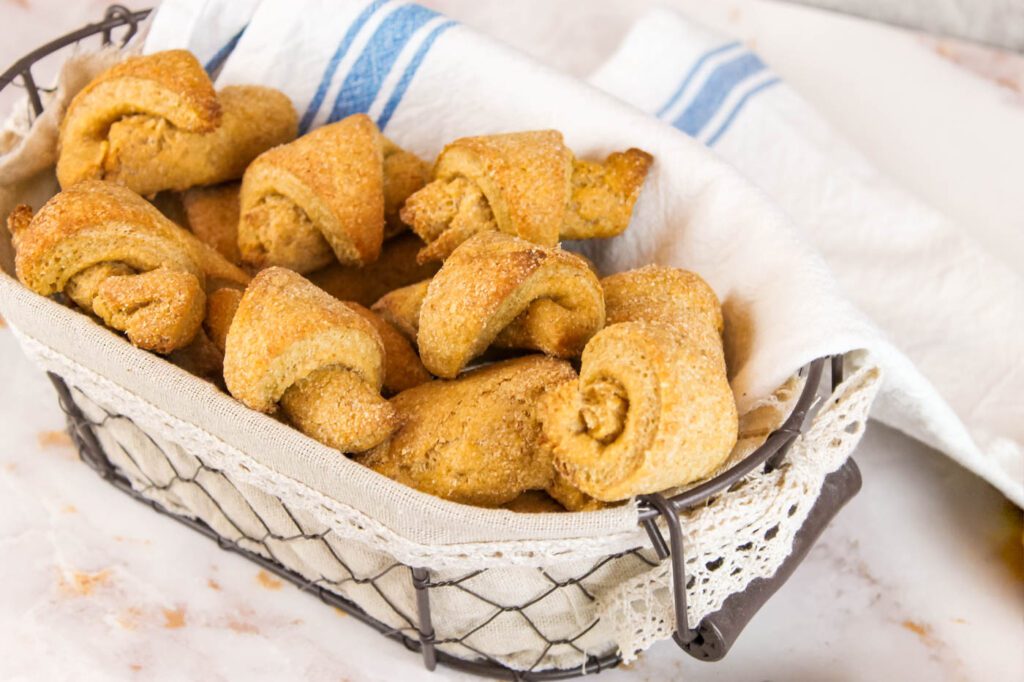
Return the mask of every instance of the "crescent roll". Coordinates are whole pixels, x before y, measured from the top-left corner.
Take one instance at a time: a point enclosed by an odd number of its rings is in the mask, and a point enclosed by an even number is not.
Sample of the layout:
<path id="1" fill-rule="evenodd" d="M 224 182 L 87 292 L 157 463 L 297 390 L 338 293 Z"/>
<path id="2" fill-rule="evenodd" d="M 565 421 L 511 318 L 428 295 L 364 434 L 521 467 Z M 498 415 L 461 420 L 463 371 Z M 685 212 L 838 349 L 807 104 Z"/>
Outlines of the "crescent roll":
<path id="1" fill-rule="evenodd" d="M 626 228 L 653 157 L 637 148 L 610 155 L 603 164 L 577 160 L 564 143 L 561 132 L 546 130 L 462 138 L 446 146 L 436 161 L 433 181 L 407 199 L 400 216 L 428 245 L 419 254 L 421 261 L 444 260 L 458 245 L 477 232 L 497 230 L 544 246 L 554 246 L 560 240 L 615 236 Z"/>
<path id="2" fill-rule="evenodd" d="M 471 371 L 452 381 L 433 381 L 403 392 L 391 399 L 401 424 L 391 439 L 357 459 L 363 464 L 410 487 L 456 502 L 492 507 L 509 503 L 528 490 L 544 490 L 551 484 L 554 474 L 550 453 L 539 444 L 540 426 L 534 409 L 537 401 L 549 387 L 575 379 L 575 372 L 567 362 L 542 356 L 528 356 L 485 366 Z"/>
<path id="3" fill-rule="evenodd" d="M 417 262 L 417 253 L 423 246 L 423 242 L 412 233 L 405 233 L 385 241 L 378 259 L 362 267 L 342 265 L 336 262 L 309 274 L 308 278 L 315 284 L 337 298 L 358 303 L 364 306 L 371 306 L 384 295 L 394 290 L 432 277 L 441 265 L 435 262 L 422 264 Z"/>
<path id="4" fill-rule="evenodd" d="M 427 279 L 392 291 L 383 296 L 372 306 L 372 310 L 391 325 L 410 341 L 416 343 L 421 309 L 431 281 Z"/>
<path id="5" fill-rule="evenodd" d="M 16 251 L 16 267 L 19 279 L 32 290 L 44 296 L 63 293 L 83 309 L 101 318 L 108 326 L 124 332 L 135 346 L 165 354 L 190 344 L 204 317 L 207 286 L 245 286 L 249 277 L 183 228 L 178 227 L 138 195 L 123 187 L 99 181 L 84 181 L 54 196 L 34 217 L 27 206 L 20 207 L 8 218 Z"/>
<path id="6" fill-rule="evenodd" d="M 208 187 L 194 187 L 181 194 L 181 202 L 187 226 L 200 240 L 214 248 L 229 261 L 237 264 L 241 262 L 237 242 L 238 223 L 240 214 L 239 201 L 240 183 L 232 182 Z"/>
<path id="7" fill-rule="evenodd" d="M 409 169 L 418 159 L 399 149 L 382 136 L 370 118 L 363 114 L 357 114 L 313 131 L 293 142 L 273 149 L 259 156 L 244 173 L 241 194 L 241 219 L 239 225 L 239 248 L 244 261 L 256 267 L 278 265 L 305 274 L 337 261 L 343 265 L 364 266 L 378 259 L 383 241 L 387 207 L 399 204 L 419 184 Z"/>
<path id="8" fill-rule="evenodd" d="M 455 250 L 429 284 L 419 312 L 417 342 L 424 365 L 436 376 L 451 378 L 493 344 L 499 347 L 533 349 L 559 357 L 575 357 L 605 322 L 604 300 L 599 281 L 585 259 L 555 247 L 549 248 L 498 232 L 483 232 L 472 237 Z"/>
<path id="9" fill-rule="evenodd" d="M 385 363 L 382 387 L 385 395 L 393 395 L 431 380 L 431 375 L 425 368 L 409 340 L 392 325 L 374 312 L 355 302 L 345 301 L 345 305 L 371 323 L 379 335 L 385 351 Z"/>
<path id="10" fill-rule="evenodd" d="M 385 369 L 385 352 L 380 337 L 371 323 L 297 274 L 283 268 L 272 267 L 260 272 L 249 285 L 237 306 L 225 340 L 224 379 L 230 393 L 248 407 L 268 414 L 280 410 L 299 431 L 343 452 L 358 452 L 370 449 L 387 438 L 396 426 L 395 411 L 380 395 Z"/>
<path id="11" fill-rule="evenodd" d="M 609 325 L 592 338 L 582 354 L 579 381 L 565 383 L 544 396 L 540 409 L 545 443 L 552 449 L 556 468 L 571 485 L 601 501 L 614 501 L 676 487 L 708 476 L 726 459 L 736 442 L 738 423 L 735 401 L 728 383 L 720 333 L 722 317 L 714 293 L 697 275 L 667 268 L 650 266 L 604 279 Z"/>
<path id="12" fill-rule="evenodd" d="M 57 176 L 63 189 L 86 179 L 102 179 L 121 184 L 147 197 L 163 190 L 184 190 L 192 186 L 218 183 L 239 178 L 250 161 L 269 148 L 295 138 L 298 117 L 288 97 L 275 89 L 257 86 L 229 86 L 216 94 L 211 81 L 194 56 L 185 50 L 174 50 L 130 58 L 101 73 L 72 99 L 61 125 Z"/>

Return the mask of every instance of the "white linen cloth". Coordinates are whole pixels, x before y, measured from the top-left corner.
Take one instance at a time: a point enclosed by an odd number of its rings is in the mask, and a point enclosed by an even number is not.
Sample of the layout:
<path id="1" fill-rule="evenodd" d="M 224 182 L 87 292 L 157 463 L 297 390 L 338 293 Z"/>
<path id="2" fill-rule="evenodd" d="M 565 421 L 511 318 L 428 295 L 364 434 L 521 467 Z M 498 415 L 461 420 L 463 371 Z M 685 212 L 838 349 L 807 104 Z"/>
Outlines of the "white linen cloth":
<path id="1" fill-rule="evenodd" d="M 712 283 L 736 322 L 756 333 L 749 350 L 731 353 L 733 384 L 741 409 L 765 394 L 802 363 L 822 353 L 865 348 L 886 371 L 887 381 L 872 415 L 946 453 L 999 488 L 1018 505 L 1024 505 L 1024 441 L 1019 418 L 1024 412 L 1018 388 L 1024 378 L 1019 352 L 1024 334 L 1024 285 L 1014 273 L 991 258 L 938 214 L 887 183 L 754 55 L 737 43 L 666 10 L 654 10 L 639 20 L 614 56 L 589 81 L 710 146 L 768 193 L 798 225 L 796 230 L 782 213 L 734 188 L 728 173 L 681 134 L 639 119 L 581 84 L 565 78 L 422 7 L 400 2 L 283 2 L 229 3 L 222 0 L 168 0 L 159 7 L 144 50 L 202 46 L 204 64 L 220 54 L 223 65 L 217 84 L 257 82 L 278 87 L 293 97 L 305 130 L 358 111 L 367 111 L 395 141 L 429 157 L 448 139 L 461 135 L 540 127 L 560 128 L 579 155 L 596 156 L 618 147 L 642 146 L 658 158 L 628 233 L 604 246 L 583 245 L 605 270 L 628 268 L 650 260 L 697 270 Z M 917 364 L 895 349 L 843 296 L 858 304 Z M 843 297 L 833 285 L 822 255 L 839 281 Z"/>
<path id="2" fill-rule="evenodd" d="M 824 256 L 847 296 L 873 319 L 929 380 L 967 428 L 974 442 L 957 448 L 933 437 L 952 416 L 923 402 L 917 407 L 893 402 L 885 390 L 872 415 L 943 451 L 996 486 L 1018 505 L 1024 505 L 1024 358 L 1024 280 L 942 215 L 890 183 L 754 54 L 736 41 L 667 10 L 656 9 L 638 19 L 616 52 L 588 79 L 591 83 L 653 114 L 708 145 L 766 191 L 791 216 L 803 236 Z"/>

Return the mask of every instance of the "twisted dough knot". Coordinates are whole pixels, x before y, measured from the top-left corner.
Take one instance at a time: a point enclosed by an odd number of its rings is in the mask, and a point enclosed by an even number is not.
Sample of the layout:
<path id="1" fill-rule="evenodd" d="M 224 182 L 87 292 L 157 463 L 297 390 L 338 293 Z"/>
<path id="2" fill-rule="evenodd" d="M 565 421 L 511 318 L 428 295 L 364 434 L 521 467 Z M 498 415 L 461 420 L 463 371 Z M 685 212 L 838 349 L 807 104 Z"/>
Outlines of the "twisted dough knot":
<path id="1" fill-rule="evenodd" d="M 380 254 L 386 219 L 396 214 L 398 205 L 425 181 L 426 168 L 422 161 L 398 148 L 380 134 L 375 124 L 365 114 L 357 114 L 312 132 L 291 143 L 271 150 L 259 156 L 244 173 L 241 194 L 241 216 L 238 239 L 242 259 L 255 266 L 279 265 L 305 274 L 336 261 L 344 265 L 362 266 L 375 261 Z"/>
<path id="2" fill-rule="evenodd" d="M 545 440 L 553 450 L 556 468 L 571 484 L 599 500 L 613 501 L 676 487 L 707 476 L 721 464 L 735 445 L 738 425 L 734 399 L 728 383 L 721 338 L 722 318 L 715 294 L 698 276 L 683 271 L 651 266 L 613 276 L 603 280 L 609 325 L 591 339 L 582 354 L 579 380 L 555 388 L 543 398 L 540 410 Z"/>
<path id="3" fill-rule="evenodd" d="M 230 86 L 216 94 L 209 78 L 193 55 L 182 49 L 129 58 L 100 74 L 73 98 L 62 122 L 57 176 L 63 189 L 86 179 L 103 179 L 124 185 L 144 196 L 167 190 L 183 190 L 196 185 L 213 184 L 239 178 L 251 160 L 268 148 L 295 138 L 298 119 L 290 100 L 276 89 L 256 86 Z"/>
<path id="4" fill-rule="evenodd" d="M 600 282 L 583 258 L 557 248 L 546 248 L 500 233 L 487 231 L 469 239 L 452 254 L 432 280 L 396 291 L 382 298 L 373 308 L 405 334 L 414 331 L 424 365 L 436 376 L 452 378 L 471 361 L 493 345 L 504 348 L 533 349 L 558 357 L 575 357 L 586 343 L 604 324 L 605 314 Z"/>
<path id="5" fill-rule="evenodd" d="M 293 425 L 307 435 L 343 452 L 362 452 L 380 443 L 390 435 L 396 425 L 394 409 L 379 395 L 384 377 L 385 354 L 381 339 L 371 323 L 294 272 L 273 266 L 257 274 L 239 302 L 225 340 L 224 379 L 231 394 L 250 408 L 270 414 L 280 408 Z"/>
<path id="6" fill-rule="evenodd" d="M 393 479 L 422 491 L 456 502 L 485 506 L 498 506 L 512 501 L 525 491 L 551 489 L 556 499 L 566 499 L 573 491 L 561 481 L 556 489 L 551 453 L 539 443 L 540 427 L 536 413 L 537 400 L 550 387 L 575 379 L 575 372 L 567 362 L 541 356 L 529 356 L 480 367 L 450 381 L 433 381 L 401 393 L 391 400 L 399 415 L 400 426 L 391 439 L 361 457 L 360 462 Z M 576 492 L 578 504 L 586 505 L 585 497 Z"/>
<path id="7" fill-rule="evenodd" d="M 125 332 L 134 345 L 165 354 L 189 344 L 198 330 L 204 316 L 206 284 L 245 286 L 249 277 L 186 231 L 169 221 L 147 202 L 126 188 L 98 181 L 85 181 L 56 195 L 33 217 L 30 207 L 20 205 L 8 219 L 17 253 L 16 266 L 19 279 L 29 288 L 42 295 L 65 294 L 81 308 L 100 317 L 110 327 Z"/>
<path id="8" fill-rule="evenodd" d="M 446 146 L 435 163 L 435 180 L 409 198 L 401 212 L 402 219 L 428 244 L 419 254 L 420 261 L 445 260 L 466 238 L 483 231 L 499 231 L 545 246 L 553 246 L 561 239 L 579 239 L 616 236 L 626 228 L 653 157 L 637 148 L 611 154 L 603 164 L 576 160 L 557 131 L 549 130 L 463 138 Z"/>

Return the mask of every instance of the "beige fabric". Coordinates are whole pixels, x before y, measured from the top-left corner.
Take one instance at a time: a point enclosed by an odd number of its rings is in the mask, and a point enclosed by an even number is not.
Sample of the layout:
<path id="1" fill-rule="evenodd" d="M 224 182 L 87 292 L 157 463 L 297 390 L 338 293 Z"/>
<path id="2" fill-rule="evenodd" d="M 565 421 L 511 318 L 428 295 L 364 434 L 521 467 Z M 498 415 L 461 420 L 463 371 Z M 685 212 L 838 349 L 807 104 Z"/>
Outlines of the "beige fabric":
<path id="1" fill-rule="evenodd" d="M 562 645 L 545 652 L 545 643 L 517 612 L 504 612 L 461 589 L 432 589 L 433 619 L 440 639 L 460 637 L 493 617 L 489 624 L 472 635 L 467 644 L 515 668 L 526 669 L 542 656 L 539 668 L 580 665 L 584 653 L 603 654 L 620 647 L 627 657 L 667 634 L 664 615 L 671 605 L 664 566 L 651 567 L 650 553 L 612 556 L 648 545 L 632 503 L 610 510 L 569 514 L 524 514 L 456 505 L 400 486 L 270 418 L 247 409 L 218 389 L 156 356 L 137 349 L 83 315 L 26 290 L 8 274 L 0 273 L 0 309 L 27 352 L 41 367 L 65 378 L 88 415 L 104 424 L 97 431 L 107 454 L 139 490 L 177 513 L 204 520 L 225 537 L 266 556 L 347 597 L 387 624 L 408 628 L 409 624 L 370 586 L 344 579 L 344 565 L 360 576 L 378 575 L 396 562 L 431 569 L 435 580 L 456 579 L 486 568 L 469 582 L 474 592 L 502 604 L 525 603 L 552 589 L 552 582 L 601 568 L 584 582 L 593 600 L 577 588 L 556 589 L 528 612 L 550 640 L 580 635 L 576 648 Z M 878 370 L 864 366 L 838 389 L 839 403 L 830 403 L 791 450 L 787 466 L 771 474 L 754 473 L 746 483 L 685 518 L 689 566 L 697 586 L 690 596 L 690 623 L 717 609 L 727 597 L 755 578 L 771 576 L 784 558 L 826 475 L 844 461 L 860 436 L 868 407 L 878 387 Z M 0 159 L 0 213 L 25 200 L 37 205 L 55 190 L 50 167 L 55 157 L 57 115 L 67 98 L 114 57 L 107 53 L 70 59 L 61 75 L 62 85 L 27 137 L 27 119 L 15 117 L 0 140 L 10 154 Z M 407 569 L 399 566 L 379 577 L 379 585 L 403 614 L 416 613 Z M 796 391 L 793 382 L 755 406 L 757 422 L 771 426 L 782 421 Z M 10 274 L 10 243 L 6 234 L 0 235 L 0 262 Z M 741 440 L 734 458 L 758 445 L 761 435 Z M 455 655 L 472 658 L 473 650 L 453 643 L 442 647 Z M 763 530 L 777 523 L 780 531 L 766 540 Z M 720 558 L 731 570 L 706 569 Z M 748 539 L 755 552 L 735 552 Z M 852 434 L 844 430 L 848 423 L 857 423 Z M 106 412 L 122 416 L 101 420 Z"/>
<path id="2" fill-rule="evenodd" d="M 516 669 L 529 669 L 540 658 L 540 668 L 565 668 L 583 664 L 586 655 L 602 655 L 620 649 L 627 661 L 658 640 L 671 636 L 672 608 L 669 565 L 656 562 L 650 549 L 613 556 L 648 544 L 639 532 L 609 542 L 597 537 L 575 546 L 571 539 L 579 514 L 529 515 L 558 521 L 566 538 L 425 546 L 412 544 L 375 520 L 321 493 L 264 467 L 257 459 L 203 436 L 194 429 L 18 332 L 24 348 L 41 366 L 64 377 L 74 388 L 75 401 L 94 425 L 104 451 L 135 488 L 176 513 L 203 520 L 225 538 L 249 550 L 274 559 L 313 582 L 355 602 L 378 619 L 415 637 L 415 595 L 406 564 L 430 568 L 433 582 L 456 581 L 485 569 L 458 587 L 431 589 L 431 607 L 438 640 L 459 639 L 470 633 L 469 645 Z M 881 377 L 876 367 L 865 365 L 848 377 L 825 403 L 791 449 L 783 468 L 751 474 L 743 483 L 683 517 L 688 575 L 694 578 L 688 597 L 690 624 L 719 609 L 730 594 L 742 590 L 751 579 L 771 576 L 786 556 L 827 475 L 843 463 L 860 438 Z M 799 385 L 787 385 L 759 405 L 760 413 L 744 427 L 756 434 L 758 425 L 777 426 L 787 415 Z M 527 609 L 532 627 L 516 612 L 499 613 L 494 604 L 525 605 L 543 594 L 547 596 Z M 474 652 L 458 643 L 440 647 L 453 654 L 473 658 Z M 508 512 L 459 507 L 466 521 L 478 513 L 512 515 Z M 559 645 L 545 652 L 547 641 L 572 639 L 580 649 Z M 555 584 L 580 575 L 586 592 L 572 585 L 559 588 Z M 381 576 L 374 587 L 351 579 Z"/>

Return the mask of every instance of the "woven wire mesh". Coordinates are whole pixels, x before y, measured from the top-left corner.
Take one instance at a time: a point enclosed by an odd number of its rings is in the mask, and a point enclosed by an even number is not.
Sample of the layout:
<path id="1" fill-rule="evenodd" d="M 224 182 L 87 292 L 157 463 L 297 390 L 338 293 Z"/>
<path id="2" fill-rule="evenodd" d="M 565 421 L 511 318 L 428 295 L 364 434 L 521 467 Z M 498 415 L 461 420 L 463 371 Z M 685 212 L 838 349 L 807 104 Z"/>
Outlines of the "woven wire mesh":
<path id="1" fill-rule="evenodd" d="M 524 680 L 561 678 L 597 672 L 617 664 L 619 659 L 607 644 L 596 656 L 589 644 L 608 639 L 597 634 L 601 619 L 590 615 L 568 626 L 535 615 L 552 601 L 592 604 L 603 587 L 623 574 L 644 571 L 659 563 L 652 550 L 636 549 L 603 558 L 583 568 L 569 567 L 565 576 L 553 568 L 517 567 L 516 586 L 510 591 L 506 574 L 495 581 L 489 576 L 496 568 L 461 572 L 415 569 L 393 560 L 390 556 L 340 538 L 306 511 L 292 509 L 278 498 L 232 478 L 173 443 L 154 438 L 128 418 L 101 405 L 76 388 L 68 388 L 58 377 L 52 377 L 61 397 L 61 405 L 68 417 L 70 432 L 86 462 L 117 487 L 215 539 L 221 547 L 242 554 L 321 599 L 352 614 L 412 650 L 423 651 L 449 665 L 490 676 Z M 529 650 L 532 662 L 521 670 L 509 669 L 507 652 L 488 651 L 481 640 L 493 641 L 494 632 L 510 633 L 518 652 Z M 472 610 L 481 614 L 470 622 L 444 616 Z M 422 590 L 429 605 L 426 614 L 416 597 Z M 567 660 L 578 661 L 570 669 L 558 664 Z"/>

